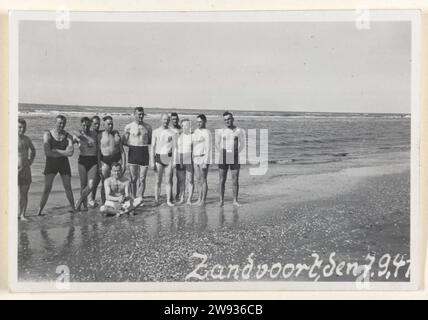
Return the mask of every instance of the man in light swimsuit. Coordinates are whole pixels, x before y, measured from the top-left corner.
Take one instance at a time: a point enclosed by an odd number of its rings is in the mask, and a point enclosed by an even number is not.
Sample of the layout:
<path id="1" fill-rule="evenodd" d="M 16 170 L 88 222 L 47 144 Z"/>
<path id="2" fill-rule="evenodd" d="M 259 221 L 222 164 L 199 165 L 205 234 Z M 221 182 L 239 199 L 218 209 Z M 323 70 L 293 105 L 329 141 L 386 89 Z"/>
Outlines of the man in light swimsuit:
<path id="1" fill-rule="evenodd" d="M 177 158 L 176 170 L 178 179 L 179 193 L 179 200 L 178 204 L 183 204 L 186 188 L 188 192 L 187 204 L 190 205 L 193 194 L 194 186 L 194 173 L 192 157 L 193 146 L 192 137 L 191 127 L 191 123 L 189 119 L 183 119 L 181 121 L 182 133 L 178 136 L 177 145 Z"/>
<path id="2" fill-rule="evenodd" d="M 178 139 L 178 136 L 182 133 L 182 128 L 180 125 L 180 120 L 178 114 L 179 113 L 173 112 L 170 115 L 170 129 L 174 131 L 176 134 Z M 176 178 L 175 182 L 175 186 L 176 194 L 175 199 L 178 200 L 180 196 L 180 191 L 179 174 L 174 166 L 172 169 L 173 173 L 172 174 L 173 178 L 172 179 L 173 187 L 171 190 L 171 198 L 173 197 L 172 192 L 173 194 L 174 184 L 174 175 Z"/>
<path id="3" fill-rule="evenodd" d="M 116 162 L 121 162 L 123 170 L 123 175 L 125 171 L 126 159 L 120 135 L 118 131 L 113 129 L 113 120 L 111 116 L 105 116 L 103 119 L 104 131 L 100 132 L 98 136 L 98 146 L 99 144 L 98 160 L 99 168 L 101 168 L 101 173 L 102 184 L 101 195 L 103 205 L 105 200 L 104 180 L 110 176 L 111 168 L 112 164 Z"/>
<path id="4" fill-rule="evenodd" d="M 18 177 L 19 199 L 19 214 L 18 219 L 24 221 L 28 220 L 25 217 L 27 207 L 28 199 L 28 192 L 32 181 L 31 166 L 34 160 L 36 155 L 36 151 L 31 139 L 25 135 L 27 124 L 24 119 L 19 119 L 18 122 Z"/>
<path id="5" fill-rule="evenodd" d="M 82 203 L 84 207 L 83 211 L 87 211 L 88 209 L 87 197 L 92 191 L 94 187 L 94 183 L 97 178 L 98 172 L 98 136 L 96 132 L 91 130 L 92 121 L 87 117 L 83 117 L 81 120 L 82 131 L 75 137 L 74 141 L 79 144 L 80 154 L 78 160 L 78 167 L 81 185 L 81 199 L 76 203 L 76 208 L 79 212 L 81 208 Z"/>
<path id="6" fill-rule="evenodd" d="M 197 125 L 198 127 L 193 134 L 193 159 L 196 178 L 199 188 L 199 192 L 198 201 L 194 204 L 202 206 L 205 205 L 207 194 L 208 189 L 207 180 L 208 171 L 211 160 L 211 149 L 212 137 L 210 131 L 206 127 L 207 117 L 203 114 L 199 114 L 197 117 Z"/>
<path id="7" fill-rule="evenodd" d="M 67 133 L 64 129 L 66 125 L 66 118 L 59 114 L 56 118 L 56 125 L 54 129 L 45 132 L 43 136 L 43 144 L 46 157 L 46 163 L 44 172 L 45 178 L 45 183 L 43 193 L 41 198 L 40 205 L 38 212 L 39 216 L 43 215 L 42 212 L 47 202 L 53 183 L 55 176 L 59 173 L 61 177 L 67 198 L 70 204 L 72 213 L 76 212 L 74 204 L 74 199 L 71 184 L 71 171 L 68 157 L 72 156 L 74 152 L 73 139 L 71 135 Z"/>
<path id="8" fill-rule="evenodd" d="M 131 180 L 131 191 L 134 197 L 143 197 L 144 195 L 146 184 L 146 177 L 150 160 L 149 147 L 151 145 L 152 133 L 152 129 L 150 125 L 143 121 L 145 115 L 143 107 L 136 107 L 134 110 L 134 121 L 131 123 L 125 126 L 125 132 L 123 136 L 123 144 L 129 147 L 128 156 L 128 164 Z M 137 183 L 139 180 L 139 189 L 137 192 Z"/>
<path id="9" fill-rule="evenodd" d="M 97 173 L 96 178 L 94 182 L 94 186 L 91 193 L 89 194 L 88 199 L 88 206 L 91 207 L 95 207 L 99 204 L 95 201 L 97 189 L 98 189 L 99 182 L 101 181 L 101 177 L 97 171 Z M 97 134 L 97 135 L 103 130 L 100 130 L 101 120 L 99 116 L 96 115 L 91 118 L 92 123 L 91 130 Z M 98 170 L 99 172 L 99 167 Z"/>
<path id="10" fill-rule="evenodd" d="M 239 158 L 240 153 L 246 146 L 244 130 L 234 125 L 234 120 L 233 115 L 229 112 L 225 112 L 223 116 L 225 127 L 219 130 L 216 130 L 216 137 L 215 141 L 217 150 L 220 154 L 219 169 L 220 191 L 220 206 L 224 206 L 224 201 L 225 185 L 228 171 L 230 168 L 232 179 L 233 205 L 240 206 L 238 202 L 239 182 L 240 163 Z"/>
<path id="11" fill-rule="evenodd" d="M 119 216 L 127 213 L 132 215 L 136 208 L 143 205 L 142 198 L 140 197 L 135 200 L 130 191 L 130 181 L 123 176 L 122 168 L 120 163 L 115 162 L 111 166 L 111 175 L 109 178 L 105 179 L 104 184 L 106 199 L 105 203 L 100 207 L 100 211 L 108 215 L 114 215 Z"/>
<path id="12" fill-rule="evenodd" d="M 175 206 L 172 202 L 172 169 L 175 163 L 177 139 L 177 136 L 175 132 L 169 128 L 170 116 L 166 114 L 161 115 L 162 126 L 153 131 L 152 140 L 152 150 L 151 154 L 152 160 L 152 167 L 156 174 L 155 196 L 155 200 L 158 204 L 164 170 L 166 175 L 166 188 L 167 206 Z"/>

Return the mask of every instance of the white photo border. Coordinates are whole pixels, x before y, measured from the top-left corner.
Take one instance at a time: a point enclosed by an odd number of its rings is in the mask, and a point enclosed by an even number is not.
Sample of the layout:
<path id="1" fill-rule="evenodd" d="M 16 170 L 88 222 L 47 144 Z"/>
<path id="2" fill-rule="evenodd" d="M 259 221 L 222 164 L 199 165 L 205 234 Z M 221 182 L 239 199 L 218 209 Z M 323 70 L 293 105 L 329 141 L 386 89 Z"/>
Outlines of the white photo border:
<path id="1" fill-rule="evenodd" d="M 171 282 L 99 283 L 89 282 L 81 283 L 71 282 L 68 288 L 64 290 L 58 289 L 55 282 L 30 282 L 18 281 L 18 221 L 17 217 L 18 207 L 16 199 L 17 191 L 17 168 L 13 165 L 9 166 L 8 233 L 9 265 L 9 289 L 14 292 L 102 292 L 113 291 L 120 292 L 131 291 L 162 292 L 185 291 L 263 291 L 303 290 L 370 291 L 416 290 L 420 288 L 420 264 L 419 239 L 420 227 L 418 223 L 420 219 L 419 185 L 420 157 L 420 104 L 421 80 L 420 76 L 421 54 L 421 31 L 420 10 L 370 10 L 370 21 L 409 21 L 411 25 L 411 150 L 410 233 L 411 278 L 409 282 L 370 282 L 369 289 L 358 289 L 354 281 L 342 282 L 278 281 L 204 282 Z M 261 11 L 171 12 L 92 12 L 70 11 L 70 21 L 107 22 L 250 22 L 286 21 L 291 22 L 356 21 L 356 10 L 306 10 L 304 11 Z M 18 63 L 19 25 L 20 21 L 55 21 L 58 15 L 57 11 L 9 11 L 9 164 L 17 164 L 17 136 L 19 67 Z"/>

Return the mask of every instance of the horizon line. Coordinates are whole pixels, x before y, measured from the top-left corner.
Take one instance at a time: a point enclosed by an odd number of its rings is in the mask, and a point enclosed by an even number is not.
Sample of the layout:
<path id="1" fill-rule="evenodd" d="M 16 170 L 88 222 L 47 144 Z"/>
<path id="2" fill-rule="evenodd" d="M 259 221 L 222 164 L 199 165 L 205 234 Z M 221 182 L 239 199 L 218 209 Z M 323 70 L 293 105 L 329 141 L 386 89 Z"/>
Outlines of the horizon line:
<path id="1" fill-rule="evenodd" d="M 18 109 L 20 105 L 48 106 L 51 107 L 55 106 L 68 107 L 81 107 L 104 108 L 126 108 L 133 109 L 134 107 L 141 106 L 145 109 L 159 109 L 182 110 L 197 110 L 216 111 L 247 112 L 275 112 L 279 113 L 283 112 L 294 113 L 319 113 L 342 114 L 386 114 L 411 115 L 411 112 L 404 113 L 400 112 L 363 112 L 345 111 L 341 112 L 337 111 L 292 111 L 272 110 L 263 108 L 263 110 L 242 110 L 230 108 L 228 109 L 225 108 L 221 109 L 212 108 L 180 107 L 146 107 L 141 105 L 127 106 L 101 106 L 97 105 L 63 104 L 51 104 L 19 102 L 18 103 Z"/>

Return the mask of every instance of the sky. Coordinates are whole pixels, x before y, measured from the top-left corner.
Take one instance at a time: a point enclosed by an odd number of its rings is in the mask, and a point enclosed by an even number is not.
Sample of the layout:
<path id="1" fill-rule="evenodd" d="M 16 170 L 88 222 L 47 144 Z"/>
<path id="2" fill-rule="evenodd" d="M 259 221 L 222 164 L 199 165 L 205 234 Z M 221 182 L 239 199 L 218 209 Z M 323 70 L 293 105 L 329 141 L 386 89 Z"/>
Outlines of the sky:
<path id="1" fill-rule="evenodd" d="M 19 27 L 19 103 L 130 107 L 139 105 L 156 108 L 180 108 L 325 112 L 353 112 L 410 113 L 410 85 L 411 31 L 409 22 L 371 22 L 369 30 L 358 30 L 353 22 L 183 22 L 178 23 L 120 22 L 71 22 L 70 29 L 57 29 L 53 21 L 21 21 Z"/>

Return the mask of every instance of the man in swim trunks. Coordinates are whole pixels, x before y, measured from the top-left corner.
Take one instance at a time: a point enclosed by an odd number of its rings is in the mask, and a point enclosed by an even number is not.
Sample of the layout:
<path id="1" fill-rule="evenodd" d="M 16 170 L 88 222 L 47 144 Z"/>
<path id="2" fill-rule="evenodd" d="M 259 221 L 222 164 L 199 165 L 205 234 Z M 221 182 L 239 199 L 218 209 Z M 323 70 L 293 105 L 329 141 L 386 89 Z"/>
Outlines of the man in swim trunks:
<path id="1" fill-rule="evenodd" d="M 98 144 L 97 133 L 91 130 L 92 121 L 87 117 L 83 117 L 81 120 L 82 131 L 75 137 L 74 141 L 79 144 L 80 154 L 78 160 L 78 167 L 81 185 L 81 199 L 76 203 L 76 208 L 79 212 L 81 208 L 82 203 L 84 207 L 83 211 L 87 211 L 88 209 L 87 197 L 92 191 L 94 187 L 94 183 L 97 178 L 98 172 Z"/>
<path id="2" fill-rule="evenodd" d="M 234 119 L 232 114 L 228 111 L 223 114 L 223 119 L 226 127 L 216 131 L 216 137 L 215 141 L 217 150 L 220 154 L 219 169 L 220 191 L 220 206 L 224 206 L 224 201 L 225 185 L 228 171 L 230 168 L 232 179 L 233 205 L 240 206 L 238 202 L 239 182 L 240 163 L 239 158 L 240 152 L 245 149 L 246 144 L 245 139 L 246 141 L 244 130 L 234 125 Z"/>
<path id="3" fill-rule="evenodd" d="M 66 125 L 66 118 L 59 114 L 56 118 L 56 124 L 54 129 L 46 131 L 43 136 L 43 145 L 46 158 L 46 163 L 44 172 L 45 178 L 45 184 L 38 211 L 38 215 L 43 215 L 42 212 L 45 206 L 52 188 L 53 183 L 55 176 L 59 173 L 61 177 L 67 198 L 70 204 L 72 213 L 76 212 L 74 205 L 74 199 L 71 186 L 71 171 L 68 157 L 72 156 L 74 152 L 73 139 L 71 135 L 67 133 L 64 129 Z"/>
<path id="4" fill-rule="evenodd" d="M 203 114 L 199 114 L 197 117 L 197 124 L 198 128 L 194 131 L 193 136 L 193 158 L 196 180 L 199 186 L 199 192 L 198 201 L 194 204 L 202 206 L 205 205 L 208 190 L 207 179 L 209 165 L 211 161 L 211 149 L 212 137 L 210 131 L 206 127 L 207 117 Z"/>
<path id="5" fill-rule="evenodd" d="M 172 112 L 170 116 L 170 129 L 174 131 L 176 133 L 177 137 L 181 134 L 182 130 L 182 126 L 181 128 L 179 117 L 177 112 Z M 176 194 L 175 199 L 178 200 L 180 196 L 180 191 L 179 174 L 176 169 L 175 167 L 172 168 L 173 172 L 172 174 L 173 178 L 173 187 L 174 185 L 174 175 L 176 178 L 175 182 L 175 186 Z M 171 196 L 172 198 L 173 188 L 172 187 L 171 192 Z"/>
<path id="6" fill-rule="evenodd" d="M 152 140 L 152 150 L 151 154 L 152 160 L 152 167 L 156 174 L 155 197 L 156 204 L 157 202 L 158 204 L 164 170 L 166 175 L 166 188 L 167 206 L 175 206 L 172 202 L 172 169 L 175 163 L 176 152 L 177 136 L 175 132 L 169 128 L 170 116 L 166 114 L 161 115 L 162 126 L 153 131 Z"/>
<path id="7" fill-rule="evenodd" d="M 177 159 L 176 170 L 178 179 L 179 193 L 179 200 L 178 204 L 183 203 L 186 189 L 186 184 L 188 193 L 187 204 L 190 205 L 193 194 L 194 186 L 194 173 L 192 157 L 193 145 L 191 127 L 191 123 L 189 119 L 183 119 L 181 122 L 182 131 L 179 135 L 177 141 Z"/>
<path id="8" fill-rule="evenodd" d="M 91 207 L 95 207 L 99 204 L 95 201 L 97 189 L 100 181 L 101 181 L 101 178 L 98 172 L 97 173 L 96 177 L 94 181 L 94 185 L 91 193 L 89 194 L 88 199 L 88 206 Z M 91 130 L 97 134 L 97 135 L 103 130 L 100 130 L 101 120 L 99 116 L 96 115 L 91 118 L 92 123 Z"/>
<path id="9" fill-rule="evenodd" d="M 143 204 L 141 197 L 134 199 L 130 190 L 130 181 L 123 176 L 122 167 L 120 163 L 114 162 L 111 166 L 111 176 L 104 181 L 104 185 L 106 197 L 106 200 L 103 206 L 100 207 L 100 211 L 109 215 L 114 215 L 119 216 L 126 213 L 132 215 L 135 209 Z"/>
<path id="10" fill-rule="evenodd" d="M 152 129 L 150 125 L 143 121 L 145 115 L 143 107 L 136 107 L 134 110 L 134 121 L 131 123 L 125 126 L 125 132 L 122 140 L 124 145 L 129 146 L 128 157 L 128 164 L 131 180 L 131 191 L 134 197 L 138 196 L 143 197 L 144 195 L 146 183 L 146 177 L 150 159 L 149 150 L 149 146 L 151 145 L 152 133 Z M 137 193 L 137 183 L 139 180 L 139 189 Z"/>
<path id="11" fill-rule="evenodd" d="M 19 119 L 18 122 L 18 177 L 19 199 L 19 214 L 18 219 L 24 221 L 28 220 L 25 217 L 27 207 L 28 199 L 28 193 L 32 180 L 31 170 L 31 166 L 34 160 L 36 155 L 36 151 L 34 146 L 30 138 L 25 135 L 27 124 L 24 119 Z"/>
<path id="12" fill-rule="evenodd" d="M 104 180 L 110 176 L 111 168 L 113 163 L 121 161 L 124 172 L 122 174 L 125 172 L 126 156 L 123 147 L 120 134 L 117 130 L 114 130 L 113 120 L 111 116 L 104 116 L 103 121 L 104 131 L 100 132 L 98 136 L 98 144 L 99 148 L 98 157 L 99 168 L 101 168 L 101 173 L 100 171 L 102 182 L 101 196 L 103 204 L 105 201 Z"/>

